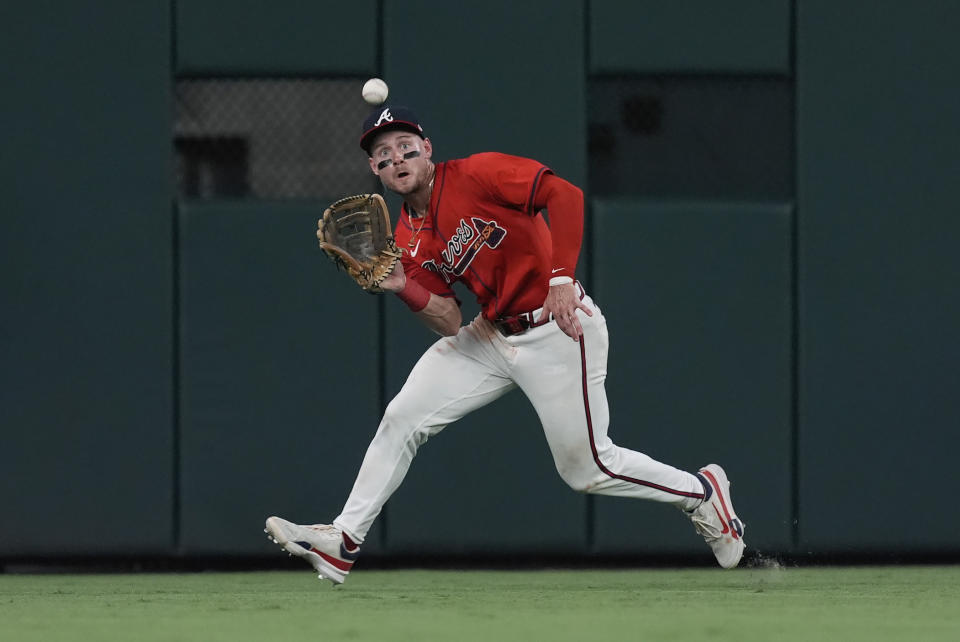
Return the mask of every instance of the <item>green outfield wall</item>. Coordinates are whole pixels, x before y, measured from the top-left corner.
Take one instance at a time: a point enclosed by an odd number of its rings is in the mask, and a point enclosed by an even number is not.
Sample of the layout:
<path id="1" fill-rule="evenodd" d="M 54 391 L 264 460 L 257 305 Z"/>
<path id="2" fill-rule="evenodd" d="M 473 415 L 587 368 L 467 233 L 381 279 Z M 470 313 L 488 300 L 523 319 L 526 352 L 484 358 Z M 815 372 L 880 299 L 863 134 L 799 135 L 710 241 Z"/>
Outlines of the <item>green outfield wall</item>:
<path id="1" fill-rule="evenodd" d="M 174 540 L 175 409 L 178 392 L 174 387 L 174 252 L 170 141 L 170 13 L 166 3 L 48 2 L 5 4 L 2 10 L 2 136 L 3 198 L 0 239 L 2 291 L 0 444 L 0 546 L 5 554 L 171 553 Z"/>
<path id="2" fill-rule="evenodd" d="M 799 408 L 798 474 L 801 523 L 799 546 L 805 550 L 953 549 L 960 518 L 941 509 L 937 489 L 954 486 L 953 445 L 960 418 L 957 404 L 960 308 L 956 285 L 960 282 L 960 221 L 955 192 L 960 168 L 960 125 L 958 121 L 960 59 L 951 53 L 954 30 L 960 22 L 960 4 L 938 2 L 904 3 L 887 1 L 861 8 L 822 1 L 800 3 L 797 11 L 798 210 Z M 882 529 L 870 525 L 892 505 L 909 507 L 916 520 L 884 520 Z"/>
<path id="3" fill-rule="evenodd" d="M 177 192 L 173 146 L 173 90 L 183 78 L 387 79 L 395 100 L 416 107 L 440 160 L 492 149 L 536 158 L 585 189 L 588 212 L 578 276 L 603 309 L 612 338 L 607 385 L 614 441 L 689 470 L 715 460 L 729 471 L 751 547 L 769 555 L 957 553 L 960 519 L 939 508 L 956 480 L 951 459 L 958 424 L 960 233 L 956 204 L 960 59 L 954 53 L 960 5 L 944 2 L 790 0 L 668 3 L 651 0 L 407 1 L 167 0 L 67 4 L 48 1 L 5 4 L 0 129 L 3 134 L 0 213 L 0 366 L 0 562 L 68 557 L 255 557 L 275 552 L 259 530 L 269 513 L 305 522 L 327 521 L 339 512 L 382 411 L 433 337 L 392 297 L 371 297 L 351 286 L 314 245 L 315 221 L 337 193 L 302 199 L 190 198 Z M 708 555 L 685 519 L 670 507 L 575 494 L 557 476 L 535 412 L 516 391 L 428 442 L 364 546 L 381 556 L 550 554 L 582 557 Z M 479 311 L 465 300 L 465 319 Z"/>

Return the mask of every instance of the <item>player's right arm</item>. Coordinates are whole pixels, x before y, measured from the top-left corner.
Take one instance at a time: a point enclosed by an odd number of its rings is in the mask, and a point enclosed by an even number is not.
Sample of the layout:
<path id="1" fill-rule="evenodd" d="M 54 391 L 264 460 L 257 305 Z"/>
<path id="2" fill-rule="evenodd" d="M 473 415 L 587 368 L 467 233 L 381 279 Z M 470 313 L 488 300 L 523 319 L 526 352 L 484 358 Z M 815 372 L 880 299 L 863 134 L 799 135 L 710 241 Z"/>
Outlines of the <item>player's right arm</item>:
<path id="1" fill-rule="evenodd" d="M 425 325 L 433 331 L 442 336 L 452 336 L 457 334 L 462 323 L 462 317 L 460 308 L 455 298 L 440 296 L 430 291 L 413 279 L 407 278 L 401 262 L 398 262 L 393 271 L 380 285 L 382 289 L 393 292 L 404 302 Z"/>

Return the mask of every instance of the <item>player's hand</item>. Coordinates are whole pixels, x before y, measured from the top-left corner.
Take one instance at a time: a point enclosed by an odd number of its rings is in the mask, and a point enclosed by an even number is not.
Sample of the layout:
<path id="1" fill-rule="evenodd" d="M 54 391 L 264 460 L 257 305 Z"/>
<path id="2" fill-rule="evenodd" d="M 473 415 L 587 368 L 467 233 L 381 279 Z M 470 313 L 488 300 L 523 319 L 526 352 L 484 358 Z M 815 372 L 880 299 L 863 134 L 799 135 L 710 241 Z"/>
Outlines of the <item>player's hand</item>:
<path id="1" fill-rule="evenodd" d="M 570 283 L 551 286 L 543 307 L 543 314 L 552 314 L 560 329 L 575 341 L 579 341 L 579 337 L 583 335 L 582 327 L 576 314 L 577 309 L 583 310 L 588 316 L 592 316 L 592 311 L 580 301 L 575 284 Z"/>
<path id="2" fill-rule="evenodd" d="M 394 267 L 393 271 L 380 283 L 379 287 L 385 291 L 396 292 L 403 290 L 406 284 L 405 273 L 401 262 L 399 260 Z"/>

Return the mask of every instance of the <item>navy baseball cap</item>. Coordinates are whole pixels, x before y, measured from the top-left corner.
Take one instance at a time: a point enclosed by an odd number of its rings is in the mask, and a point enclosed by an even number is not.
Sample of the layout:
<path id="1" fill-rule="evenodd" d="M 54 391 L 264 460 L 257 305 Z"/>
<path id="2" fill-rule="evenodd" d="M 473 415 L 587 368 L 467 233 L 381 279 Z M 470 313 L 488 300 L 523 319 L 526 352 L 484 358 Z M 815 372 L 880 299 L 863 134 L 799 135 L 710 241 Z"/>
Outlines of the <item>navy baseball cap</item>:
<path id="1" fill-rule="evenodd" d="M 363 124 L 363 133 L 360 140 L 360 145 L 369 155 L 371 145 L 376 134 L 393 129 L 407 130 L 425 139 L 422 127 L 413 111 L 407 107 L 399 105 L 381 105 L 369 114 Z"/>

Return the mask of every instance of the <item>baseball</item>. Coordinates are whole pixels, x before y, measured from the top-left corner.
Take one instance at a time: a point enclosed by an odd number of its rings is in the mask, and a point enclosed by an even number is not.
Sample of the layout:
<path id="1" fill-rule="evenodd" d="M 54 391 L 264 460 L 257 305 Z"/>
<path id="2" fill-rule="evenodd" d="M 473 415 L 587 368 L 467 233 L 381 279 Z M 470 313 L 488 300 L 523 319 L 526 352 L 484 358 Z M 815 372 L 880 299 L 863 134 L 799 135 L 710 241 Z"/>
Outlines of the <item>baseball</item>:
<path id="1" fill-rule="evenodd" d="M 370 78 L 364 85 L 362 89 L 362 95 L 365 101 L 374 106 L 382 104 L 387 98 L 389 89 L 387 85 L 381 78 Z"/>

